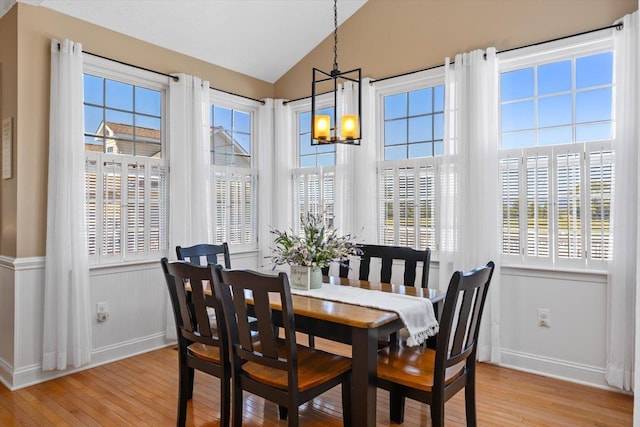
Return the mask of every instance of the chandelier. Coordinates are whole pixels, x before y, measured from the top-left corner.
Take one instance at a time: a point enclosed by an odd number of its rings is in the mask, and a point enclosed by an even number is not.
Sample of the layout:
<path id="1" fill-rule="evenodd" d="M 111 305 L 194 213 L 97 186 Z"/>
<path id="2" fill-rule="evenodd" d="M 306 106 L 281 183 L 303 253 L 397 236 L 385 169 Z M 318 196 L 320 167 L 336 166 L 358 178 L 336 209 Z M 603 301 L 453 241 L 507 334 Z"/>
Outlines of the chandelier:
<path id="1" fill-rule="evenodd" d="M 334 0 L 334 58 L 333 69 L 328 73 L 313 67 L 313 73 L 311 118 L 312 122 L 312 136 L 311 145 L 341 143 L 355 145 L 360 145 L 362 132 L 361 121 L 361 68 L 343 72 L 339 71 L 337 61 L 337 46 L 338 42 L 337 29 L 337 0 Z M 344 91 L 339 104 L 338 94 L 340 90 Z"/>

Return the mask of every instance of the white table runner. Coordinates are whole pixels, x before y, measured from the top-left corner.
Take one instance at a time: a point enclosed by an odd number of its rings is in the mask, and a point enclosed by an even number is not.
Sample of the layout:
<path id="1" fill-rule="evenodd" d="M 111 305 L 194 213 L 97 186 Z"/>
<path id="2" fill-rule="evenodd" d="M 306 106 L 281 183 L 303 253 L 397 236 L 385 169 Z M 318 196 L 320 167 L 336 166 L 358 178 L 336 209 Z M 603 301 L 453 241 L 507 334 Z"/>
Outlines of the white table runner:
<path id="1" fill-rule="evenodd" d="M 347 286 L 323 283 L 322 288 L 305 291 L 291 288 L 291 294 L 300 295 L 384 310 L 396 312 L 404 323 L 406 327 L 400 330 L 401 338 L 405 340 L 408 346 L 414 346 L 423 343 L 428 337 L 436 335 L 438 331 L 438 323 L 434 311 L 432 302 L 426 298 L 411 296 Z"/>

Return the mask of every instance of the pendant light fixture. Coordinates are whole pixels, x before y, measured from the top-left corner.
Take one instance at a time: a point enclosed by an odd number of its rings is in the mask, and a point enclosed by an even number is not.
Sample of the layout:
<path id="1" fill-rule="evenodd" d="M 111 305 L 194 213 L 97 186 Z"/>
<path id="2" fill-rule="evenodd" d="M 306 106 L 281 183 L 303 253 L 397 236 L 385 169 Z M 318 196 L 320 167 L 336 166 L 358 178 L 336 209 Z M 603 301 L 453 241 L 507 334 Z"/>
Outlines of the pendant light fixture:
<path id="1" fill-rule="evenodd" d="M 337 46 L 338 42 L 337 31 L 337 0 L 334 0 L 334 61 L 332 71 L 328 73 L 313 67 L 312 102 L 311 118 L 312 122 L 312 136 L 311 145 L 342 143 L 354 145 L 360 145 L 361 135 L 361 68 L 343 72 L 339 71 L 337 61 Z M 340 97 L 342 102 L 338 106 L 338 92 L 341 88 L 347 96 Z M 323 102 L 327 98 L 331 98 L 328 104 Z"/>

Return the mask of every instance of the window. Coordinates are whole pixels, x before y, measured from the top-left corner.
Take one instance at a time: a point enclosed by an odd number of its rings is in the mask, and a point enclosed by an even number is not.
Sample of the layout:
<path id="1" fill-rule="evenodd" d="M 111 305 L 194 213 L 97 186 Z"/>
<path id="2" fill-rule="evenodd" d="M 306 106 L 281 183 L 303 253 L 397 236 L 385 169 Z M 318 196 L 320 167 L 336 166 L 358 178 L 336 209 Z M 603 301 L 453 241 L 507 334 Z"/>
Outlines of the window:
<path id="1" fill-rule="evenodd" d="M 334 166 L 336 161 L 336 144 L 323 144 L 311 146 L 311 112 L 308 111 L 298 114 L 298 136 L 299 158 L 299 167 L 303 168 L 325 166 Z M 331 130 L 333 130 L 335 121 L 333 115 L 333 110 L 332 108 L 318 110 L 318 114 L 330 116 L 331 126 Z"/>
<path id="2" fill-rule="evenodd" d="M 113 262 L 152 258 L 167 250 L 167 163 L 163 156 L 164 124 L 166 81 L 158 81 L 157 76 L 120 66 L 114 71 L 114 63 L 103 66 L 98 63 L 88 62 L 85 66 L 84 83 L 84 100 L 85 122 L 84 126 L 85 148 L 86 217 L 89 254 L 94 263 Z"/>
<path id="3" fill-rule="evenodd" d="M 384 160 L 395 160 L 442 155 L 444 132 L 444 85 L 434 86 L 411 91 L 384 96 Z"/>
<path id="4" fill-rule="evenodd" d="M 301 215 L 307 212 L 311 212 L 315 215 L 323 215 L 324 223 L 329 227 L 334 227 L 335 212 L 334 207 L 335 172 L 336 154 L 336 144 L 311 145 L 311 111 L 302 111 L 297 114 L 297 139 L 299 151 L 299 167 L 293 171 L 293 181 L 294 201 L 293 212 L 294 230 L 299 231 L 301 226 L 300 221 Z M 318 110 L 318 114 L 329 115 L 332 130 L 335 124 L 332 108 Z"/>
<path id="5" fill-rule="evenodd" d="M 212 91 L 212 104 L 210 108 L 210 130 L 213 197 L 214 232 L 215 244 L 226 242 L 230 245 L 253 250 L 257 244 L 257 188 L 258 172 L 253 167 L 252 151 L 254 118 L 257 113 L 257 103 L 235 96 Z"/>
<path id="6" fill-rule="evenodd" d="M 514 67 L 507 63 L 500 75 L 501 144 L 502 150 L 500 165 L 502 209 L 502 246 L 504 255 L 534 263 L 574 266 L 596 266 L 611 257 L 610 205 L 614 170 L 612 147 L 613 118 L 612 111 L 614 89 L 613 74 L 613 52 L 601 47 L 595 51 L 574 51 L 550 58 L 543 55 L 528 63 L 517 60 Z"/>
<path id="7" fill-rule="evenodd" d="M 422 250 L 429 248 L 433 250 L 437 249 L 437 228 L 436 205 L 440 184 L 440 157 L 443 153 L 444 125 L 444 87 L 441 83 L 443 78 L 441 69 L 439 75 L 435 74 L 412 85 L 380 89 L 381 135 L 384 142 L 382 155 L 385 160 L 378 163 L 378 240 L 380 244 L 407 246 Z"/>
<path id="8" fill-rule="evenodd" d="M 215 105 L 211 105 L 210 123 L 213 124 L 211 128 L 211 141 L 212 165 L 228 165 L 245 168 L 251 167 L 251 113 Z"/>

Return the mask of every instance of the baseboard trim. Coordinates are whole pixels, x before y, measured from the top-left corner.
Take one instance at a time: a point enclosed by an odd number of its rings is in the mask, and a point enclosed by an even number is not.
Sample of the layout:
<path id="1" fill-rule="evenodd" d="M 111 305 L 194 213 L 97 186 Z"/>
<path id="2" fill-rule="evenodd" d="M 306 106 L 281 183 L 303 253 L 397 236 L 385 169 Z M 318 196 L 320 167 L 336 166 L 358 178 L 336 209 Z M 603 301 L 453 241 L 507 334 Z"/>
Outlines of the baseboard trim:
<path id="1" fill-rule="evenodd" d="M 49 371 L 43 372 L 40 364 L 30 366 L 14 371 L 11 381 L 6 381 L 2 377 L 2 382 L 12 391 L 85 370 L 151 351 L 171 345 L 175 343 L 166 340 L 166 333 L 160 333 L 138 339 L 124 342 L 109 346 L 99 348 L 92 350 L 92 362 L 79 368 L 71 369 L 63 371 Z"/>
<path id="2" fill-rule="evenodd" d="M 526 353 L 502 349 L 500 366 L 535 374 L 547 377 L 554 378 L 607 390 L 621 392 L 621 390 L 612 387 L 607 384 L 605 380 L 605 371 L 603 367 L 599 367 L 583 364 Z"/>
<path id="3" fill-rule="evenodd" d="M 12 389 L 11 382 L 12 384 L 12 376 L 13 368 L 11 364 L 7 363 L 4 359 L 0 358 L 0 382 L 5 385 L 8 389 Z"/>

